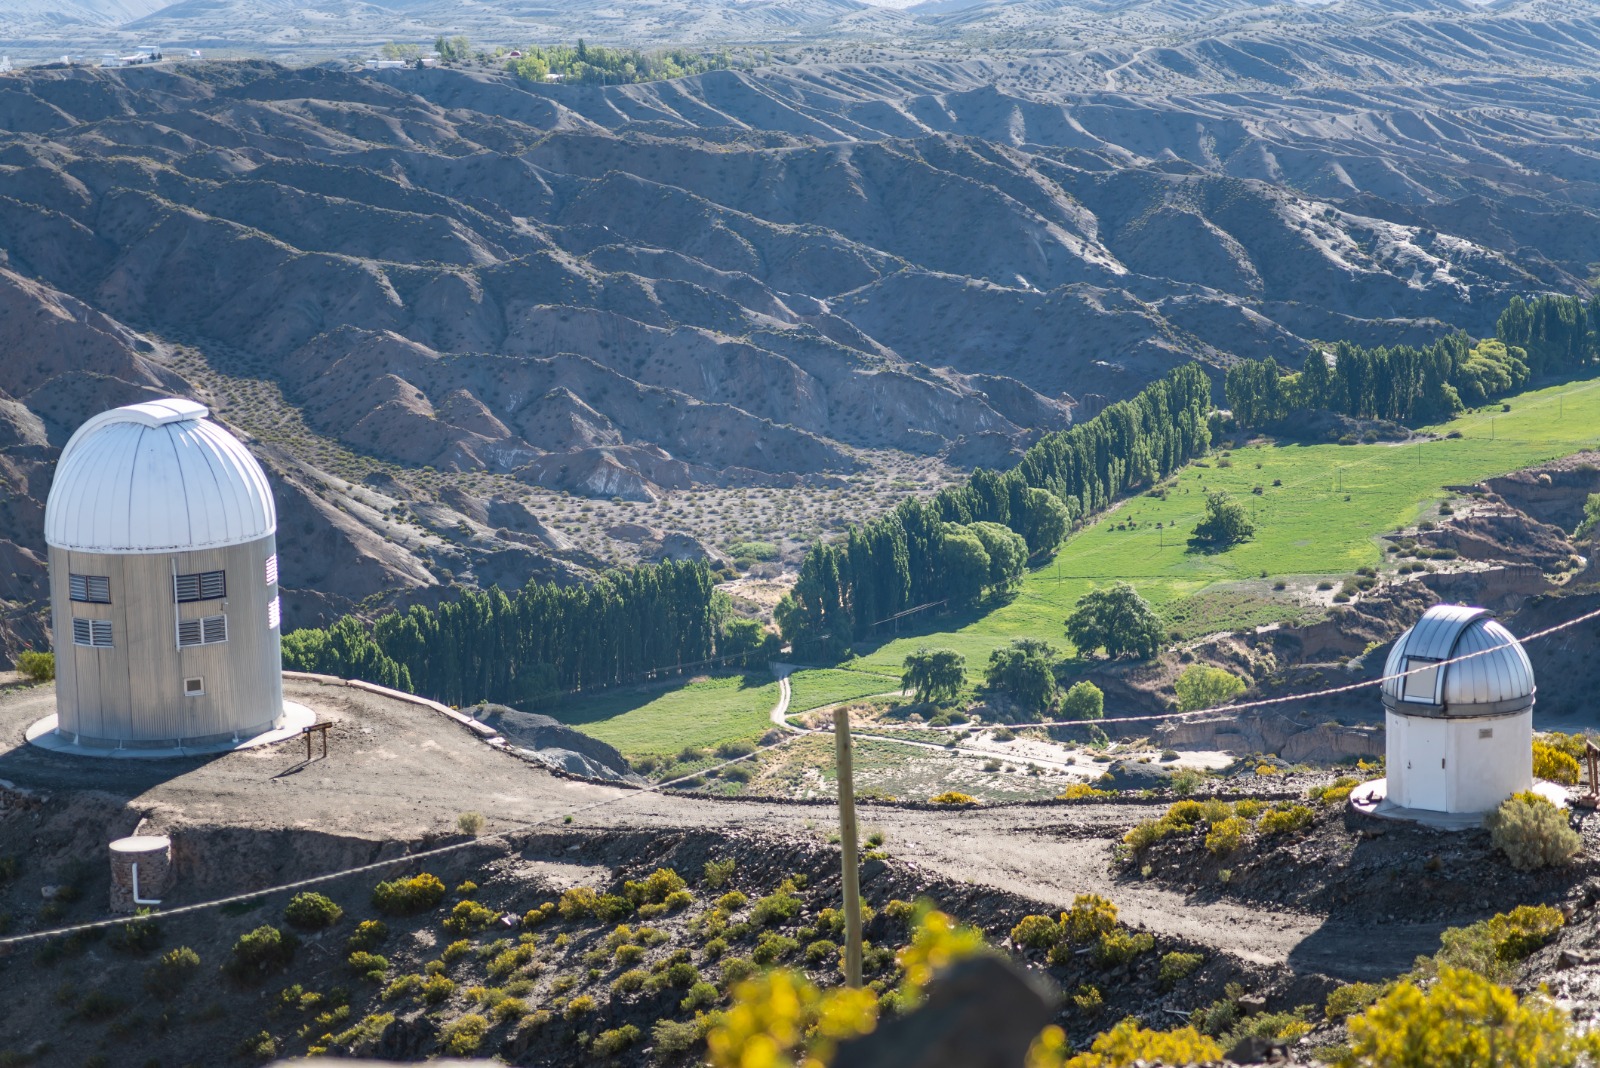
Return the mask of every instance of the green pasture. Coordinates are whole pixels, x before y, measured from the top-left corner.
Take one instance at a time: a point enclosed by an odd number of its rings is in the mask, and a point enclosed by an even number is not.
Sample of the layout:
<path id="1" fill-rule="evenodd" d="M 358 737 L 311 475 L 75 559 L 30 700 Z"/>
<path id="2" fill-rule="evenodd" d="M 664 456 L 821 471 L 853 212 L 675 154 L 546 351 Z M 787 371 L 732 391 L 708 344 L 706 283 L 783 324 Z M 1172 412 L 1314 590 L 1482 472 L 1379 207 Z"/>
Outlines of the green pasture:
<path id="1" fill-rule="evenodd" d="M 612 745 L 629 757 L 674 755 L 686 747 L 710 748 L 728 741 L 756 740 L 772 726 L 768 715 L 779 699 L 779 683 L 764 672 L 699 679 L 675 689 L 619 692 L 572 700 L 551 711 L 555 719 Z"/>
<path id="2" fill-rule="evenodd" d="M 795 714 L 838 703 L 888 693 L 898 693 L 900 689 L 900 676 L 898 668 L 892 673 L 847 669 L 808 669 L 797 671 L 790 676 L 791 688 L 790 714 Z"/>
<path id="3" fill-rule="evenodd" d="M 1056 558 L 1029 574 L 1014 600 L 979 618 L 886 642 L 853 666 L 898 672 L 906 654 L 920 646 L 950 648 L 966 655 L 969 673 L 980 673 L 991 650 L 1017 637 L 1041 637 L 1070 652 L 1061 624 L 1076 601 L 1091 588 L 1122 580 L 1132 583 L 1172 624 L 1202 621 L 1211 631 L 1293 618 L 1306 612 L 1286 595 L 1274 595 L 1268 579 L 1343 575 L 1383 561 L 1379 535 L 1412 524 L 1447 495 L 1446 486 L 1468 484 L 1600 444 L 1600 380 L 1562 385 L 1508 399 L 1509 413 L 1498 404 L 1430 429 L 1441 438 L 1417 444 L 1283 445 L 1236 448 L 1225 458 L 1216 453 L 1175 475 L 1166 499 L 1133 497 L 1065 541 Z M 1194 551 L 1186 544 L 1209 490 L 1227 490 L 1249 506 L 1257 523 L 1255 538 L 1220 554 Z"/>

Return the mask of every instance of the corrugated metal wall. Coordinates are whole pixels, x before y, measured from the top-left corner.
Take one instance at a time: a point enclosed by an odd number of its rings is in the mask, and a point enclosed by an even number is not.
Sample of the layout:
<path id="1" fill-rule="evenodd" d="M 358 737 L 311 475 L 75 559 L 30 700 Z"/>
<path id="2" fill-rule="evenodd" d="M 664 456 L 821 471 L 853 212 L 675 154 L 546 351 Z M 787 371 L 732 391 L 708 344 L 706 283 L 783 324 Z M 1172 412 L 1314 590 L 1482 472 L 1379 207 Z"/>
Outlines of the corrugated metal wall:
<path id="1" fill-rule="evenodd" d="M 274 727 L 283 714 L 280 630 L 268 626 L 268 607 L 279 591 L 266 583 L 265 562 L 276 553 L 274 536 L 246 544 L 197 552 L 114 555 L 75 552 L 52 547 L 49 552 L 51 594 L 57 662 L 57 706 L 60 731 L 93 745 L 163 746 L 252 736 Z M 172 575 L 225 570 L 228 594 L 224 599 L 176 604 Z M 219 614 L 227 616 L 228 639 L 221 644 L 177 648 L 177 622 Z M 111 619 L 114 647 L 90 648 L 72 644 L 72 618 Z M 109 576 L 111 604 L 86 604 L 70 600 L 69 574 Z M 184 680 L 197 677 L 204 679 L 203 696 L 185 696 Z"/>

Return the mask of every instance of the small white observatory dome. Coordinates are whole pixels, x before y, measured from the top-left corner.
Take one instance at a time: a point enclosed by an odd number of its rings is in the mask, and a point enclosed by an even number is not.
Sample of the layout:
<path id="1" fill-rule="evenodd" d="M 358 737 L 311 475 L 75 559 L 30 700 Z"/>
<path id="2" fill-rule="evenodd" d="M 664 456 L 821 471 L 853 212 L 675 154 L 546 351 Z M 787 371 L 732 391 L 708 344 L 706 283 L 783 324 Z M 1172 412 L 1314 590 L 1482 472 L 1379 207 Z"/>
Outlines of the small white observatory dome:
<path id="1" fill-rule="evenodd" d="M 1532 712 L 1536 690 L 1533 669 L 1520 642 L 1484 608 L 1436 605 L 1396 641 L 1385 667 L 1382 697 L 1386 712 L 1386 802 L 1377 808 L 1379 814 L 1425 813 L 1480 814 L 1492 810 L 1516 792 L 1532 789 Z"/>
<path id="2" fill-rule="evenodd" d="M 276 532 L 276 514 L 269 483 L 259 464 L 233 435 L 209 419 L 205 406 L 184 399 L 165 399 L 113 409 L 89 420 L 72 436 L 62 453 L 46 506 L 45 533 L 49 546 L 92 553 L 155 553 L 220 548 L 258 540 Z"/>
<path id="3" fill-rule="evenodd" d="M 283 728 L 286 721 L 282 691 L 276 512 L 266 473 L 236 437 L 208 418 L 207 408 L 188 399 L 162 399 L 109 410 L 85 422 L 63 449 L 47 501 L 45 519 L 57 670 L 55 721 L 34 742 L 86 752 L 180 751 L 240 745 Z"/>

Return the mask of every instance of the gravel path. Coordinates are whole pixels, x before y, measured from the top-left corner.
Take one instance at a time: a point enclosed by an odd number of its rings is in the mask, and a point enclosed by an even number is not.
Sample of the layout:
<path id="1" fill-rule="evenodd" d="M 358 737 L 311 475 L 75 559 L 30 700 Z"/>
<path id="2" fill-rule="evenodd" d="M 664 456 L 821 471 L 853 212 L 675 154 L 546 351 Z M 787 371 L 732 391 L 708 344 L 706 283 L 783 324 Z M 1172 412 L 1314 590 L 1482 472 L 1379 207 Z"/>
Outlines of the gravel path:
<path id="1" fill-rule="evenodd" d="M 836 816 L 832 806 L 750 802 L 649 793 L 563 779 L 481 742 L 469 730 L 432 712 L 358 690 L 289 681 L 285 693 L 333 722 L 327 758 L 306 763 L 299 739 L 212 759 L 137 761 L 70 757 L 38 751 L 21 740 L 24 727 L 54 709 L 49 687 L 0 694 L 0 780 L 19 788 L 52 792 L 90 790 L 121 799 L 162 826 L 199 823 L 267 830 L 297 828 L 364 838 L 410 839 L 453 828 L 457 814 L 470 809 L 484 813 L 493 831 L 541 824 L 601 832 L 614 829 L 739 828 L 777 836 L 820 836 Z M 924 811 L 864 806 L 862 822 L 886 831 L 890 855 L 950 879 L 992 885 L 1061 909 L 1079 893 L 1100 892 L 1117 903 L 1125 919 L 1148 929 L 1192 940 L 1252 961 L 1351 976 L 1394 974 L 1435 945 L 1439 926 L 1323 923 L 1322 918 L 1225 903 L 1191 903 L 1181 892 L 1112 874 L 1111 850 L 1126 828 L 1154 811 L 1149 803 L 1123 803 Z"/>

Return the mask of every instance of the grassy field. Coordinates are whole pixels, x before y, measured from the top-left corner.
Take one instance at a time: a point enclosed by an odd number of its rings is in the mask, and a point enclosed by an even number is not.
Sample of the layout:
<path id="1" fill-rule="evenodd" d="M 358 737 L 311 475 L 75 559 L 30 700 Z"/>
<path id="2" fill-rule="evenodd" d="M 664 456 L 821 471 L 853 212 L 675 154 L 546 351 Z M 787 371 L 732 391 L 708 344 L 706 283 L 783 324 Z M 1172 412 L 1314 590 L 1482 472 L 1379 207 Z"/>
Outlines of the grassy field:
<path id="1" fill-rule="evenodd" d="M 628 756 L 672 755 L 687 747 L 713 747 L 725 741 L 757 740 L 771 725 L 768 715 L 779 698 L 779 683 L 764 673 L 697 679 L 677 689 L 622 692 L 569 702 L 553 710 L 552 714 L 562 722 L 610 744 Z"/>
<path id="2" fill-rule="evenodd" d="M 900 691 L 900 677 L 898 673 L 891 674 L 849 669 L 808 669 L 795 672 L 790 678 L 792 694 L 789 712 L 793 714 L 859 698 Z"/>
<path id="3" fill-rule="evenodd" d="M 1067 540 L 1056 559 L 1029 575 L 1016 599 L 989 614 L 926 633 L 890 640 L 856 663 L 865 668 L 898 672 L 905 654 L 921 646 L 951 648 L 965 654 L 970 674 L 981 672 L 991 650 L 1016 637 L 1041 637 L 1070 652 L 1061 623 L 1076 601 L 1092 587 L 1128 580 L 1171 621 L 1190 622 L 1197 617 L 1213 630 L 1292 618 L 1306 609 L 1272 592 L 1267 578 L 1342 575 L 1382 561 L 1378 535 L 1413 523 L 1447 494 L 1443 486 L 1468 484 L 1600 444 L 1600 381 L 1586 381 L 1511 397 L 1509 413 L 1496 406 L 1429 429 L 1441 435 L 1456 431 L 1462 436 L 1406 445 L 1285 445 L 1233 449 L 1229 457 L 1214 455 L 1179 472 L 1166 499 L 1135 497 Z M 1191 552 L 1185 540 L 1199 518 L 1207 490 L 1226 490 L 1248 504 L 1258 527 L 1254 538 L 1223 553 Z M 1207 603 L 1189 600 L 1204 591 Z"/>
<path id="4" fill-rule="evenodd" d="M 965 654 L 970 675 L 980 675 L 990 652 L 1015 637 L 1042 637 L 1069 653 L 1061 623 L 1086 591 L 1121 579 L 1133 583 L 1173 627 L 1189 635 L 1274 621 L 1297 621 L 1318 610 L 1271 589 L 1272 579 L 1345 575 L 1383 560 L 1378 536 L 1411 524 L 1449 494 L 1443 487 L 1471 483 L 1600 444 L 1600 380 L 1560 386 L 1511 398 L 1509 413 L 1496 406 L 1430 429 L 1441 437 L 1418 445 L 1258 446 L 1213 455 L 1175 475 L 1166 498 L 1134 497 L 1067 540 L 1054 560 L 1029 574 L 1015 600 L 984 615 L 940 622 L 937 629 L 892 639 L 844 669 L 806 670 L 792 676 L 792 713 L 895 689 L 905 654 L 921 646 L 951 648 Z M 633 755 L 670 755 L 683 748 L 760 737 L 779 692 L 776 683 L 759 674 L 696 681 L 673 691 L 609 695 L 562 707 L 557 717 Z M 1206 490 L 1230 491 L 1252 509 L 1257 526 L 1255 538 L 1220 554 L 1191 551 L 1186 540 L 1202 511 Z"/>

